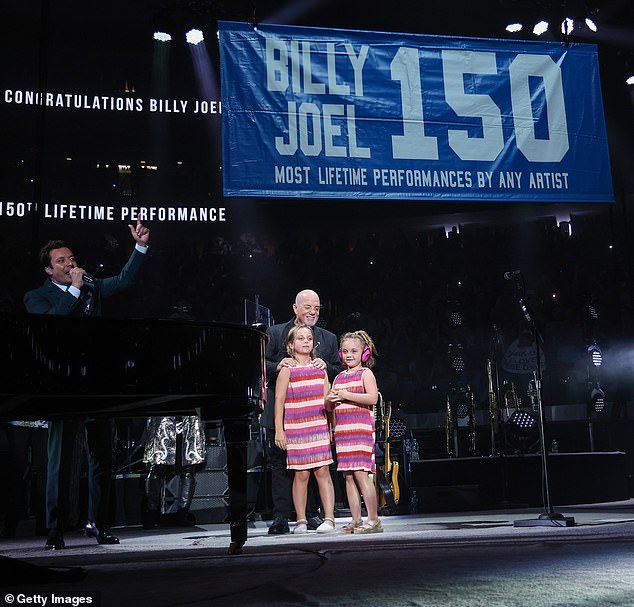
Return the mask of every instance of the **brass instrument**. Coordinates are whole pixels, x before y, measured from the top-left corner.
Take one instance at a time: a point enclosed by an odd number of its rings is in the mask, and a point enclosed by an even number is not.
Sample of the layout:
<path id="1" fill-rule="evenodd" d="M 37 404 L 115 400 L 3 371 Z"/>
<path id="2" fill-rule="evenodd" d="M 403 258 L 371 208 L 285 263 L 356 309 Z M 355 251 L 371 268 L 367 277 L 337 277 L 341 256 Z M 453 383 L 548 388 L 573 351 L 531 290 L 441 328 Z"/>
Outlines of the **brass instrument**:
<path id="1" fill-rule="evenodd" d="M 539 408 L 538 405 L 538 401 L 537 382 L 536 377 L 528 382 L 527 393 L 528 397 L 530 401 L 532 410 L 537 412 Z M 533 375 L 536 375 L 535 371 Z"/>
<path id="2" fill-rule="evenodd" d="M 488 396 L 489 414 L 494 434 L 497 434 L 499 427 L 499 414 L 497 400 L 493 382 L 492 369 L 492 364 L 489 358 L 487 362 L 488 390 Z"/>
<path id="3" fill-rule="evenodd" d="M 477 437 L 476 430 L 476 417 L 474 397 L 473 391 L 469 387 L 469 401 L 470 405 L 469 420 L 469 450 L 472 455 L 476 455 L 476 441 Z"/>
<path id="4" fill-rule="evenodd" d="M 521 404 L 521 400 L 517 394 L 514 383 L 511 381 L 511 388 L 504 393 L 505 408 L 507 409 L 507 414 L 509 408 L 519 409 Z"/>
<path id="5" fill-rule="evenodd" d="M 454 431 L 453 426 L 453 420 L 450 402 L 450 398 L 447 393 L 446 404 L 446 425 L 445 429 L 446 433 L 446 449 L 448 457 L 454 457 L 453 440 L 453 435 Z"/>
<path id="6" fill-rule="evenodd" d="M 488 392 L 488 401 L 491 432 L 491 455 L 495 454 L 496 450 L 496 440 L 499 430 L 499 413 L 496 393 L 494 387 L 492 371 L 492 364 L 490 359 L 487 359 Z"/>

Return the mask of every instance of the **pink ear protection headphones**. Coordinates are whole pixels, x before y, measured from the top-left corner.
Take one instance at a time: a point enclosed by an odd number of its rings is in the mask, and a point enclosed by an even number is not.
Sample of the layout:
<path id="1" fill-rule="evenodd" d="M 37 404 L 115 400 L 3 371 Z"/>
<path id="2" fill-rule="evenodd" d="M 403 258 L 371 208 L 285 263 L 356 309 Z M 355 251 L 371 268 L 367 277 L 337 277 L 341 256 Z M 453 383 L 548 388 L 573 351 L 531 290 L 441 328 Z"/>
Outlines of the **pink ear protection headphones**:
<path id="1" fill-rule="evenodd" d="M 365 344 L 361 357 L 362 362 L 367 362 L 370 357 L 372 353 L 368 345 L 366 344 Z M 339 356 L 342 361 L 343 359 L 343 355 L 341 350 L 339 350 Z"/>

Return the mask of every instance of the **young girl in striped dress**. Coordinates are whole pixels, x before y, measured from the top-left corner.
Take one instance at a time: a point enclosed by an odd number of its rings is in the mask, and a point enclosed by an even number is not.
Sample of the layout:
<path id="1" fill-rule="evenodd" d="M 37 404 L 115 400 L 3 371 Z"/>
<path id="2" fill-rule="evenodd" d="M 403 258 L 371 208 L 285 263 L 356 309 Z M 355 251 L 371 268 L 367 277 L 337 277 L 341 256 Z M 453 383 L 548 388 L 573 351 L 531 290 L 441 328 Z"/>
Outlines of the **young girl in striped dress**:
<path id="1" fill-rule="evenodd" d="M 369 474 L 375 473 L 375 434 L 374 407 L 378 399 L 378 391 L 376 379 L 371 369 L 374 365 L 375 346 L 369 335 L 364 330 L 343 334 L 340 340 L 340 355 L 345 368 L 335 379 L 327 400 L 334 409 L 335 415 L 335 441 L 338 464 L 338 471 L 344 472 L 346 492 L 352 518 L 343 528 L 343 533 L 381 533 L 384 529 L 378 516 L 376 488 Z M 368 515 L 366 523 L 362 518 L 361 497 L 362 495 Z"/>
<path id="2" fill-rule="evenodd" d="M 296 366 L 282 367 L 277 378 L 275 393 L 275 443 L 279 448 L 287 451 L 287 468 L 294 471 L 292 494 L 297 518 L 293 533 L 307 533 L 306 509 L 308 480 L 312 469 L 315 474 L 324 511 L 324 521 L 316 530 L 319 534 L 335 531 L 334 508 L 334 488 L 328 465 L 332 463 L 330 423 L 326 411 L 325 398 L 329 390 L 329 384 L 325 370 L 312 365 L 312 360 L 316 357 L 312 327 L 305 325 L 296 325 L 290 330 L 287 341 L 287 353 L 298 362 Z"/>

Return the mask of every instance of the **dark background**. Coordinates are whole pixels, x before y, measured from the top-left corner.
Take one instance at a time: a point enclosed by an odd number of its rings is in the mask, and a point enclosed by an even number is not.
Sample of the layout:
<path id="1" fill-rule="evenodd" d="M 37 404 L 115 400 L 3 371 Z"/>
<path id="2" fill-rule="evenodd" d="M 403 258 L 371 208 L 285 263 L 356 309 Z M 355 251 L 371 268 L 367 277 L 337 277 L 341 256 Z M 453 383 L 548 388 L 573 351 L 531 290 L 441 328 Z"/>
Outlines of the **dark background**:
<path id="1" fill-rule="evenodd" d="M 448 1 L 441 3 L 296 2 L 172 1 L 51 2 L 28 0 L 4 3 L 1 29 L 2 95 L 0 162 L 0 200 L 17 202 L 214 207 L 226 207 L 227 222 L 151 223 L 151 257 L 136 287 L 107 304 L 106 315 L 125 317 L 164 317 L 185 306 L 196 319 L 244 322 L 244 300 L 258 298 L 280 323 L 290 318 L 295 294 L 306 287 L 317 290 L 324 305 L 320 320 L 333 333 L 363 327 L 375 338 L 379 354 L 376 370 L 382 394 L 406 414 L 442 413 L 448 392 L 469 385 L 479 410 L 488 408 L 486 359 L 496 360 L 502 397 L 512 382 L 526 405 L 529 373 L 511 373 L 502 362 L 509 347 L 528 328 L 517 299 L 524 298 L 540 331 L 544 356 L 544 393 L 546 405 L 585 405 L 595 381 L 600 381 L 609 402 L 599 448 L 628 449 L 631 438 L 628 425 L 634 362 L 634 309 L 632 284 L 633 126 L 633 87 L 625 84 L 625 76 L 634 69 L 634 10 L 628 0 L 603 1 L 592 6 L 568 1 L 566 11 L 577 16 L 596 6 L 599 32 L 570 39 L 597 43 L 616 203 L 612 204 L 532 204 L 489 202 L 226 199 L 222 196 L 219 115 L 185 115 L 37 107 L 4 103 L 4 90 L 44 90 L 93 95 L 196 100 L 208 98 L 201 92 L 183 33 L 193 24 L 203 29 L 213 71 L 218 75 L 217 19 L 464 36 L 505 37 L 504 24 L 517 20 L 562 19 L 564 7 L 555 2 Z M 22 294 L 42 281 L 35 253 L 48 238 L 66 238 L 84 267 L 98 276 L 117 272 L 133 247 L 125 222 L 59 221 L 31 213 L 21 217 L 1 216 L 1 307 L 22 313 Z M 169 61 L 157 68 L 152 30 L 160 20 L 168 21 L 172 37 Z M 589 363 L 587 347 L 595 341 L 604 352 L 604 365 L 598 370 Z M 569 450 L 586 448 L 585 436 L 569 440 Z M 518 280 L 504 280 L 503 273 L 518 269 L 523 273 Z M 456 370 L 451 363 L 456 352 L 464 359 L 464 369 Z M 117 170 L 119 164 L 131 165 L 129 175 Z M 156 171 L 142 170 L 142 162 L 158 166 Z"/>

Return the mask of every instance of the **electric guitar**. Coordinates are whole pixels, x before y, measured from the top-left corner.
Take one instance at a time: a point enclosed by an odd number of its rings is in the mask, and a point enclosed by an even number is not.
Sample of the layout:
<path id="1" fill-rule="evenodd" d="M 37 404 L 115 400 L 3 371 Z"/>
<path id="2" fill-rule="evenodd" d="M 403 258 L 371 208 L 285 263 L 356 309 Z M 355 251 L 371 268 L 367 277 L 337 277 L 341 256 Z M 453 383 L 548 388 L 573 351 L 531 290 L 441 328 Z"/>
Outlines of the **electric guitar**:
<path id="1" fill-rule="evenodd" d="M 400 498 L 400 488 L 398 483 L 399 467 L 399 463 L 397 460 L 392 462 L 391 463 L 390 479 L 391 483 L 393 492 L 393 497 L 395 505 L 398 505 Z"/>
<path id="2" fill-rule="evenodd" d="M 400 489 L 398 483 L 398 479 L 399 465 L 398 461 L 392 461 L 390 450 L 391 417 L 392 409 L 391 402 L 388 400 L 386 423 L 386 442 L 385 455 L 386 477 L 391 489 L 392 495 L 392 500 L 394 505 L 398 505 L 400 498 Z"/>
<path id="3" fill-rule="evenodd" d="M 381 418 L 380 418 L 384 436 L 384 464 L 378 468 L 377 473 L 379 492 L 379 506 L 382 507 L 392 508 L 396 506 L 400 498 L 400 493 L 397 480 L 398 470 L 398 463 L 393 464 L 391 460 L 390 449 L 390 430 L 391 408 L 391 402 L 388 402 L 386 407 L 381 395 L 379 395 L 379 406 Z"/>

